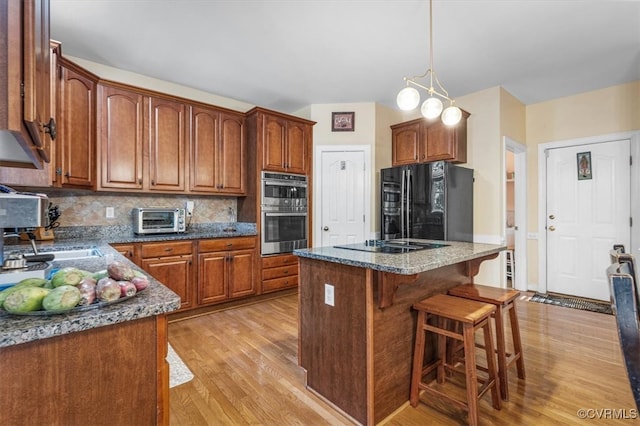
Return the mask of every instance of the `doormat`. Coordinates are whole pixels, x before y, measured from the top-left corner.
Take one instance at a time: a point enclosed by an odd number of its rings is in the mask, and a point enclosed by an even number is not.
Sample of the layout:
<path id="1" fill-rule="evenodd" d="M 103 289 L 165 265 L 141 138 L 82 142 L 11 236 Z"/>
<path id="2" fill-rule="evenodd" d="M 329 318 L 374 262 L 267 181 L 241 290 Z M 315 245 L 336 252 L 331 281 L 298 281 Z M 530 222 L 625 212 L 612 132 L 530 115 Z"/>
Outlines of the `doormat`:
<path id="1" fill-rule="evenodd" d="M 170 344 L 168 346 L 168 351 L 166 359 L 169 364 L 169 374 L 170 388 L 183 384 L 188 382 L 194 378 L 193 374 L 182 360 L 177 354 L 174 350 Z"/>
<path id="2" fill-rule="evenodd" d="M 550 304 L 558 306 L 567 307 L 583 310 L 612 315 L 613 314 L 611 306 L 609 303 L 567 296 L 563 296 L 547 293 L 548 294 L 535 293 L 530 299 L 530 301 L 534 302 Z"/>

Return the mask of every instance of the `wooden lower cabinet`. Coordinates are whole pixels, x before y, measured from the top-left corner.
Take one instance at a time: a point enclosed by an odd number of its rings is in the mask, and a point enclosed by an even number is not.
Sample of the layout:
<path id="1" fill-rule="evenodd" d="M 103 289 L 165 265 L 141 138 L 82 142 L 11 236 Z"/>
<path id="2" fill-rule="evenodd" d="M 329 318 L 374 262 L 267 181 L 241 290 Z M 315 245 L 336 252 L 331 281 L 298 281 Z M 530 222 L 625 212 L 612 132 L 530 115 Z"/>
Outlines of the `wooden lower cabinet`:
<path id="1" fill-rule="evenodd" d="M 256 237 L 239 237 L 239 238 L 200 240 L 198 246 L 198 274 L 197 301 L 198 305 L 204 305 L 223 302 L 229 300 L 256 294 L 255 276 L 256 272 Z"/>
<path id="2" fill-rule="evenodd" d="M 0 348 L 0 362 L 2 366 L 2 390 L 3 396 L 0 400 L 0 425 L 38 424 L 43 425 L 169 425 L 169 378 L 168 365 L 165 360 L 167 353 L 167 315 L 160 315 L 33 341 L 8 347 Z"/>
<path id="3" fill-rule="evenodd" d="M 112 244 L 112 247 L 122 255 L 137 265 L 141 264 L 138 257 L 138 252 L 135 244 Z"/>
<path id="4" fill-rule="evenodd" d="M 193 294 L 193 290 L 195 279 L 193 263 L 193 241 L 177 241 L 173 242 L 141 243 L 140 251 L 140 265 L 143 269 L 178 295 L 181 299 L 181 305 L 180 310 L 192 308 L 194 303 Z"/>
<path id="5" fill-rule="evenodd" d="M 298 257 L 289 253 L 284 255 L 278 255 L 262 257 L 262 293 L 266 293 L 289 288 L 297 287 L 298 283 Z"/>

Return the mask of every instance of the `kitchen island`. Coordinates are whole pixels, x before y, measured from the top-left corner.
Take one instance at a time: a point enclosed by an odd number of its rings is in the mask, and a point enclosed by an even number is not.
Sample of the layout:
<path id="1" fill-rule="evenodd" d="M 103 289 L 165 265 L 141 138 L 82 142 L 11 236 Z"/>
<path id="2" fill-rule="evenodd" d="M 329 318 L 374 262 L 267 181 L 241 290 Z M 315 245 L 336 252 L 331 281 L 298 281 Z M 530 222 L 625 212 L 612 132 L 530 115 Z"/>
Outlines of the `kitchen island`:
<path id="1" fill-rule="evenodd" d="M 417 316 L 411 307 L 414 302 L 438 293 L 442 293 L 459 284 L 472 282 L 483 261 L 495 258 L 506 246 L 446 241 L 447 246 L 399 254 L 388 254 L 324 247 L 293 251 L 299 258 L 299 365 L 306 370 L 306 387 L 361 424 L 373 425 L 381 422 L 409 401 L 414 336 Z M 409 240 L 439 244 L 443 241 Z"/>
<path id="2" fill-rule="evenodd" d="M 167 314 L 180 307 L 180 297 L 149 276 L 150 285 L 131 299 L 100 308 L 53 315 L 12 315 L 0 310 L 0 363 L 2 367 L 2 397 L 0 401 L 0 425 L 28 424 L 85 425 L 139 425 L 168 424 L 169 412 L 168 398 L 169 374 L 167 361 Z M 105 269 L 110 260 L 119 260 L 139 269 L 107 244 L 91 245 L 102 252 L 102 257 L 52 262 L 54 268 L 73 266 L 93 272 Z M 82 244 L 58 243 L 50 245 L 49 249 L 87 247 L 87 242 Z"/>

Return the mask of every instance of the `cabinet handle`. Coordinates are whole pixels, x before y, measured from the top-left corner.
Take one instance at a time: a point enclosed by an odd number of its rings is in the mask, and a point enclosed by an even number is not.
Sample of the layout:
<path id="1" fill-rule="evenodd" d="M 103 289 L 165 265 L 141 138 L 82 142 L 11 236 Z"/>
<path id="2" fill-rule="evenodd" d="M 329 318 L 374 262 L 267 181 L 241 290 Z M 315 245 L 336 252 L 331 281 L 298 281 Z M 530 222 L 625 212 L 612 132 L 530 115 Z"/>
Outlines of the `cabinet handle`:
<path id="1" fill-rule="evenodd" d="M 57 135 L 57 129 L 56 124 L 54 118 L 50 118 L 49 122 L 45 124 L 43 124 L 44 130 L 44 132 L 49 134 L 51 138 L 51 140 L 55 140 Z"/>
<path id="2" fill-rule="evenodd" d="M 153 180 L 151 180 L 151 186 L 155 186 L 155 181 Z"/>
<path id="3" fill-rule="evenodd" d="M 227 243 L 226 246 L 229 247 L 233 246 L 233 243 Z"/>
<path id="4" fill-rule="evenodd" d="M 286 273 L 284 274 L 288 274 L 288 270 L 286 270 L 282 272 Z"/>
<path id="5" fill-rule="evenodd" d="M 165 252 L 169 252 L 173 250 L 173 248 L 165 248 L 164 250 Z"/>
<path id="6" fill-rule="evenodd" d="M 138 184 L 141 185 L 142 185 L 142 179 L 140 178 L 138 178 Z"/>

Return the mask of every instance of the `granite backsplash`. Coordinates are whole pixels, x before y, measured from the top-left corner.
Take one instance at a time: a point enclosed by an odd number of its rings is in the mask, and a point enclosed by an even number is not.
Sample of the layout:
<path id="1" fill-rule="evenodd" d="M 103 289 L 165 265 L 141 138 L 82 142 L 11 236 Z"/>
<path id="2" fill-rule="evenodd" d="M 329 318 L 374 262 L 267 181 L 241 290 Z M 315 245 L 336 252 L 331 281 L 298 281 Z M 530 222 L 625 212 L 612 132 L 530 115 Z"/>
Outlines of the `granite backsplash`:
<path id="1" fill-rule="evenodd" d="M 228 197 L 158 194 L 102 193 L 85 191 L 51 190 L 39 188 L 37 192 L 44 193 L 49 197 L 50 203 L 59 207 L 61 215 L 58 221 L 60 227 L 79 226 L 93 226 L 132 225 L 131 210 L 136 207 L 177 207 L 184 208 L 186 201 L 194 201 L 194 210 L 191 224 L 219 222 L 236 222 L 237 202 L 236 197 Z M 106 207 L 114 207 L 114 218 L 106 218 Z"/>

